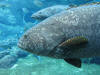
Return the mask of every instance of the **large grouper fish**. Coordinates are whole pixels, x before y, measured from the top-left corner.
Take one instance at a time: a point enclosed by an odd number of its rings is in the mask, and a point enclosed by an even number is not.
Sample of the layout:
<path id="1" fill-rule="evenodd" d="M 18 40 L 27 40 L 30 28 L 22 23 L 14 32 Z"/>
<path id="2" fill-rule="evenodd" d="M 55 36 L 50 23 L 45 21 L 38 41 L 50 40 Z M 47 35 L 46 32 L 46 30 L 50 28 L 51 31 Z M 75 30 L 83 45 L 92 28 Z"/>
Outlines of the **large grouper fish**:
<path id="1" fill-rule="evenodd" d="M 64 11 L 60 13 L 50 17 L 45 20 L 41 22 L 24 33 L 24 34 L 20 39 L 18 43 L 18 46 L 23 49 L 34 54 L 42 56 L 46 56 L 55 58 L 59 59 L 63 59 L 67 62 L 77 67 L 81 67 L 81 58 L 85 58 L 96 57 L 100 56 L 100 4 L 98 3 L 93 3 L 95 4 L 91 4 L 83 5 L 78 7 L 72 8 L 66 11 Z"/>

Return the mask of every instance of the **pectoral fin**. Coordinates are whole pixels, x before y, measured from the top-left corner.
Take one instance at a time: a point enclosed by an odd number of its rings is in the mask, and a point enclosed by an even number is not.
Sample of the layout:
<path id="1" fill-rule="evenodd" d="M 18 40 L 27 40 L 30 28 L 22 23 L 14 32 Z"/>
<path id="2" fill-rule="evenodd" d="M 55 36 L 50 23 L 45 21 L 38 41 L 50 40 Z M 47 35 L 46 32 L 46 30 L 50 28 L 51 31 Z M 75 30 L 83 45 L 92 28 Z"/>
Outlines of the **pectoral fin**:
<path id="1" fill-rule="evenodd" d="M 70 64 L 75 66 L 76 67 L 80 68 L 81 66 L 81 60 L 79 59 L 63 59 Z"/>
<path id="2" fill-rule="evenodd" d="M 59 47 L 74 46 L 77 46 L 82 45 L 88 43 L 88 41 L 85 37 L 79 36 L 80 37 L 75 37 L 67 40 L 60 44 Z"/>

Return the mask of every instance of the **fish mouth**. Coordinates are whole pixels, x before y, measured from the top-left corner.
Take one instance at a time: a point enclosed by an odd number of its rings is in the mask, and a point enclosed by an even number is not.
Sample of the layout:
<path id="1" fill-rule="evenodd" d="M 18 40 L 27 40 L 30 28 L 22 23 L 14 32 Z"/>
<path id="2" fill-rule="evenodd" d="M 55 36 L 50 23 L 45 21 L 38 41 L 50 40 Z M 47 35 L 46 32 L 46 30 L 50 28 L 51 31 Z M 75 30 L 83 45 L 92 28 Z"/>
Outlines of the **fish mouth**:
<path id="1" fill-rule="evenodd" d="M 21 40 L 20 38 L 17 44 L 18 47 L 22 49 L 24 49 L 23 45 L 24 47 L 24 45 Z"/>
<path id="2" fill-rule="evenodd" d="M 19 48 L 22 48 L 21 44 L 18 42 L 17 45 Z"/>
<path id="3" fill-rule="evenodd" d="M 26 38 L 26 35 L 23 35 L 19 40 L 17 44 L 18 47 L 25 51 L 38 55 L 40 54 L 40 52 L 37 48 L 36 50 L 35 44 L 36 45 L 35 43 L 37 42 L 31 40 L 31 39 L 28 35 Z M 36 38 L 35 37 L 35 39 L 36 39 Z"/>
<path id="4" fill-rule="evenodd" d="M 31 18 L 36 19 L 40 19 L 40 17 L 35 15 L 36 14 L 32 14 Z"/>
<path id="5" fill-rule="evenodd" d="M 20 38 L 17 44 L 18 47 L 23 50 L 28 52 L 32 53 L 32 51 L 33 50 L 29 49 L 28 43 L 25 42 L 25 38 L 23 41 L 23 37 L 21 38 Z"/>
<path id="6" fill-rule="evenodd" d="M 33 14 L 31 17 L 31 18 L 39 20 L 43 20 L 47 18 L 47 17 L 40 15 L 37 16 Z"/>
<path id="7" fill-rule="evenodd" d="M 28 45 L 28 40 L 25 36 L 24 34 L 19 40 L 17 44 L 18 47 L 22 49 L 26 50 L 26 49 Z"/>

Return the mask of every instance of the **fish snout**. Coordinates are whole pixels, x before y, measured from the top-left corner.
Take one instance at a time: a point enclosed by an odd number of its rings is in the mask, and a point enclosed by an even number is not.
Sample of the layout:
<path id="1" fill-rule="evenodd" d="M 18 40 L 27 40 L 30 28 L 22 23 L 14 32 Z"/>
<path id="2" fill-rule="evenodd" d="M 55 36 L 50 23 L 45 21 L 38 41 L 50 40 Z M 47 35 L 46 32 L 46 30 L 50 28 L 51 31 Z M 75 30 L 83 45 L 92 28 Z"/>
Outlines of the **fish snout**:
<path id="1" fill-rule="evenodd" d="M 47 16 L 46 15 L 38 14 L 34 13 L 34 15 L 33 13 L 31 17 L 34 19 L 41 20 L 43 20 L 47 18 Z"/>
<path id="2" fill-rule="evenodd" d="M 31 35 L 27 34 L 29 35 L 24 34 L 19 40 L 17 46 L 18 44 L 18 47 L 26 51 L 30 52 L 34 54 L 39 55 L 43 53 L 45 49 L 44 48 L 44 40 L 39 37 L 40 36 L 34 35 L 34 36 L 30 34 Z"/>
<path id="3" fill-rule="evenodd" d="M 32 13 L 31 18 L 36 19 L 36 15 L 34 13 L 33 15 Z"/>
<path id="4" fill-rule="evenodd" d="M 28 49 L 30 41 L 28 40 L 28 36 L 27 35 L 23 35 L 19 40 L 17 46 L 18 44 L 18 47 L 25 50 Z"/>

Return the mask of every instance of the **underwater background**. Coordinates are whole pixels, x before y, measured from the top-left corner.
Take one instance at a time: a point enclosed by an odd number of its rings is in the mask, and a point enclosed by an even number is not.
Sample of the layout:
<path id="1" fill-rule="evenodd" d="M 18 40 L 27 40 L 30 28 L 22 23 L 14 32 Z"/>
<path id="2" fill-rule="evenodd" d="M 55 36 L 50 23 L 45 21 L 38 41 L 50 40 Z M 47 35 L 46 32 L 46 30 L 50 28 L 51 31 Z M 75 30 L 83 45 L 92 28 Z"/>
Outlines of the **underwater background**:
<path id="1" fill-rule="evenodd" d="M 17 47 L 17 43 L 22 34 L 28 29 L 40 22 L 41 21 L 36 20 L 31 18 L 31 15 L 36 12 L 47 7 L 55 5 L 80 5 L 88 3 L 96 2 L 100 2 L 100 0 L 0 0 L 0 75 L 100 75 L 100 58 L 95 58 L 83 59 L 82 68 L 77 68 L 65 62 L 64 60 L 60 59 L 56 59 L 45 57 L 35 55 L 24 51 Z"/>

